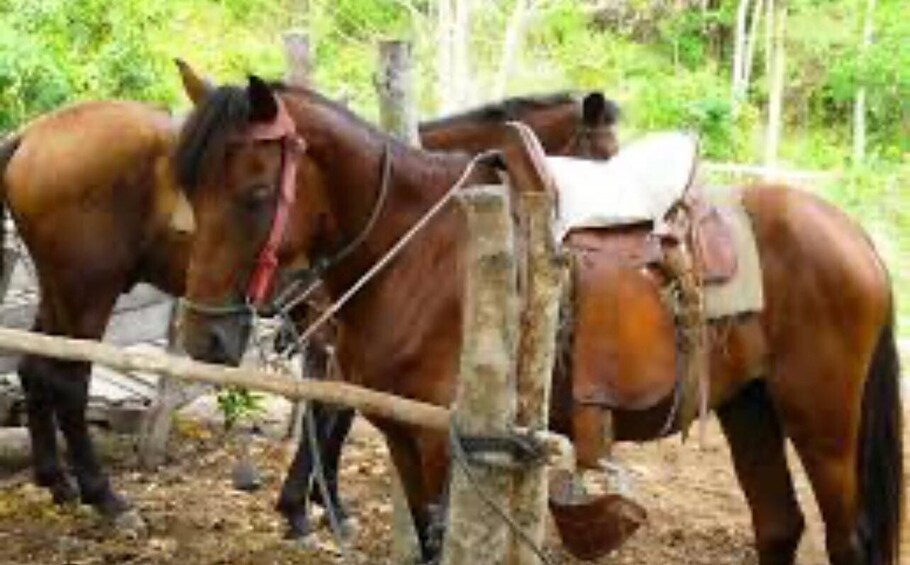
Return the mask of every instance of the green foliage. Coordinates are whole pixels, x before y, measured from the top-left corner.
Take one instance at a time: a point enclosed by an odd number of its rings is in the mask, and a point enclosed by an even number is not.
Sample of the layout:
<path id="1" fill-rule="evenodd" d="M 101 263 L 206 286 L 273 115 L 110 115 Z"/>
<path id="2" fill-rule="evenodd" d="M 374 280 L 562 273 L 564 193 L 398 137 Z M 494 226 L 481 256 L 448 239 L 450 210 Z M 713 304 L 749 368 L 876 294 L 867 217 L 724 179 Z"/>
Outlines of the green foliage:
<path id="1" fill-rule="evenodd" d="M 638 126 L 645 130 L 670 129 L 688 129 L 699 134 L 702 144 L 702 154 L 709 158 L 721 160 L 745 161 L 752 155 L 751 136 L 759 114 L 751 107 L 745 104 L 734 113 L 727 85 L 710 73 L 700 72 L 686 72 L 643 82 L 630 108 L 634 115 Z"/>
<path id="2" fill-rule="evenodd" d="M 171 60 L 176 56 L 184 57 L 211 73 L 236 76 L 247 71 L 279 73 L 281 66 L 281 54 L 274 29 L 276 3 L 263 0 L 226 0 L 222 2 L 202 2 L 123 0 L 0 0 L 0 87 L 0 130 L 10 129 L 32 117 L 71 101 L 102 98 L 129 98 L 170 105 L 183 101 Z M 229 35 L 231 42 L 222 40 Z"/>
<path id="3" fill-rule="evenodd" d="M 262 395 L 251 392 L 246 389 L 234 387 L 230 387 L 220 390 L 217 396 L 217 402 L 223 416 L 225 430 L 230 431 L 243 419 L 251 418 L 263 412 L 262 399 Z"/>

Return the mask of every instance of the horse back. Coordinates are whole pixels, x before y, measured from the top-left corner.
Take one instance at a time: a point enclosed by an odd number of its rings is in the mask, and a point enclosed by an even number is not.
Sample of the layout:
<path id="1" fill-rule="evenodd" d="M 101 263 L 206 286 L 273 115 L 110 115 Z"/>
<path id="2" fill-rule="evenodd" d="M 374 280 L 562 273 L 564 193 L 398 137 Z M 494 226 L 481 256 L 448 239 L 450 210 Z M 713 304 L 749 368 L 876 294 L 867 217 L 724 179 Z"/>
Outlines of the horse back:
<path id="1" fill-rule="evenodd" d="M 790 326 L 801 325 L 806 333 L 816 328 L 818 338 L 845 339 L 847 334 L 866 333 L 861 327 L 868 326 L 868 332 L 877 337 L 879 328 L 886 323 L 891 305 L 891 290 L 887 272 L 868 235 L 863 228 L 844 213 L 815 194 L 785 186 L 758 184 L 743 190 L 743 203 L 752 222 L 760 255 L 767 306 L 763 314 L 769 337 L 779 336 L 781 347 L 798 332 Z M 832 332 L 829 327 L 844 331 Z"/>
<path id="2" fill-rule="evenodd" d="M 9 164 L 5 177 L 11 207 L 22 213 L 38 213 L 40 209 L 68 201 L 94 201 L 114 191 L 136 183 L 153 169 L 152 162 L 157 158 L 166 157 L 170 138 L 167 114 L 140 103 L 120 101 L 82 103 L 66 107 L 35 120 L 21 130 L 21 144 Z"/>
<path id="3" fill-rule="evenodd" d="M 95 265 L 99 272 L 125 280 L 139 267 L 145 249 L 154 248 L 154 241 L 164 235 L 179 193 L 171 179 L 169 156 L 174 133 L 169 114 L 142 103 L 125 101 L 97 101 L 71 105 L 38 118 L 19 130 L 20 143 L 4 174 L 7 204 L 19 230 L 39 268 L 51 277 L 58 277 L 52 273 L 70 272 L 79 265 Z"/>

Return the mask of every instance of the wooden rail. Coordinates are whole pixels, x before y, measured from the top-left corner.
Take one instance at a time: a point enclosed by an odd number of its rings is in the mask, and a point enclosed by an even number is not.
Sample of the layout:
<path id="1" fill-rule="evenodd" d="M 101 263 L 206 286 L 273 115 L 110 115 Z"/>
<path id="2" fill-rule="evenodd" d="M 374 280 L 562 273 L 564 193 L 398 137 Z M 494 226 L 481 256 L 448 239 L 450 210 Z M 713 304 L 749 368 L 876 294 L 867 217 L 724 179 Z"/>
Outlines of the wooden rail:
<path id="1" fill-rule="evenodd" d="M 0 328 L 0 350 L 33 354 L 57 359 L 97 363 L 125 372 L 149 372 L 183 380 L 223 386 L 236 386 L 284 396 L 292 400 L 314 400 L 334 404 L 347 405 L 367 414 L 440 430 L 448 430 L 450 414 L 448 409 L 340 382 L 330 381 L 293 380 L 273 372 L 244 368 L 234 368 L 194 361 L 190 359 L 161 353 L 129 352 L 108 344 L 94 341 L 51 336 L 20 330 Z"/>

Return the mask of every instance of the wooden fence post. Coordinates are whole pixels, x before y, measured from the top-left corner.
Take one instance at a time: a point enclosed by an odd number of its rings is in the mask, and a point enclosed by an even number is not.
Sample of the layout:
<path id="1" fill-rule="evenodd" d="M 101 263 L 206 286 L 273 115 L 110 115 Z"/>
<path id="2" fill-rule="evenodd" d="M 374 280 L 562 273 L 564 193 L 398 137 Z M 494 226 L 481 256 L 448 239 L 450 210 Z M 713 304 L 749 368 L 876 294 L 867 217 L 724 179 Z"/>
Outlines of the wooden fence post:
<path id="1" fill-rule="evenodd" d="M 311 53 L 309 37 L 306 32 L 298 31 L 289 31 L 282 35 L 287 68 L 285 79 L 288 84 L 292 86 L 304 87 L 309 85 L 309 81 L 311 72 Z"/>
<path id="2" fill-rule="evenodd" d="M 379 69 L 375 79 L 376 86 L 379 97 L 380 123 L 382 129 L 400 139 L 405 140 L 415 146 L 419 146 L 418 124 L 413 99 L 412 47 L 410 42 L 396 39 L 379 41 Z"/>
<path id="3" fill-rule="evenodd" d="M 416 112 L 413 106 L 413 82 L 411 44 L 405 40 L 381 40 L 378 44 L 379 59 L 378 69 L 374 82 L 378 97 L 380 114 L 380 124 L 383 130 L 413 146 L 420 146 Z M 415 563 L 420 555 L 416 531 L 398 474 L 393 473 L 391 490 L 393 542 L 392 540 L 392 562 L 397 563 Z"/>
<path id="4" fill-rule="evenodd" d="M 519 237 L 524 243 L 525 258 L 521 262 L 523 287 L 522 292 L 521 330 L 516 374 L 517 402 L 516 425 L 530 429 L 546 430 L 549 422 L 550 390 L 556 351 L 556 337 L 559 320 L 559 305 L 564 281 L 568 272 L 566 263 L 559 259 L 551 231 L 551 221 L 553 209 L 552 197 L 548 192 L 518 192 L 519 206 Z M 516 522 L 539 547 L 543 547 L 547 512 L 547 469 L 541 465 L 516 474 L 513 493 L 512 514 Z M 540 561 L 534 552 L 517 538 L 513 538 L 509 561 L 511 565 L 535 565 Z"/>
<path id="5" fill-rule="evenodd" d="M 465 265 L 466 275 L 463 340 L 460 364 L 460 380 L 453 419 L 460 433 L 471 435 L 501 434 L 507 432 L 514 420 L 515 404 L 513 379 L 518 338 L 518 305 L 513 233 L 507 188 L 503 186 L 484 186 L 466 191 L 460 198 L 466 213 L 468 236 Z M 444 548 L 443 565 L 463 565 L 476 562 L 489 565 L 506 563 L 510 533 L 507 525 L 478 494 L 478 489 L 494 504 L 509 512 L 514 470 L 482 466 L 470 467 L 476 482 L 471 482 L 461 467 L 452 460 L 449 515 Z"/>

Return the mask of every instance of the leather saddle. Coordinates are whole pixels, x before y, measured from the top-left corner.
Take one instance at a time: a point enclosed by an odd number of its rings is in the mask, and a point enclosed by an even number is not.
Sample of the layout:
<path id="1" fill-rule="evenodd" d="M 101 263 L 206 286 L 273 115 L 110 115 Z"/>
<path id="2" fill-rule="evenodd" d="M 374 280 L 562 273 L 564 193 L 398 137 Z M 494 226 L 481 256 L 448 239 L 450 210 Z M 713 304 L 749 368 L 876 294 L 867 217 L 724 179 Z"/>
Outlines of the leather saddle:
<path id="1" fill-rule="evenodd" d="M 705 285 L 724 283 L 736 273 L 737 263 L 732 236 L 722 211 L 707 203 L 691 175 L 686 175 L 685 186 L 675 187 L 680 195 L 661 216 L 613 226 L 587 227 L 567 231 L 561 247 L 570 252 L 573 266 L 572 281 L 563 309 L 568 335 L 560 335 L 557 346 L 564 354 L 572 390 L 573 439 L 580 465 L 594 467 L 609 447 L 611 431 L 606 430 L 605 412 L 612 409 L 637 410 L 649 409 L 684 386 L 686 353 L 681 345 L 681 313 L 680 288 L 689 286 L 689 298 Z M 515 123 L 503 155 L 514 190 L 544 190 L 554 192 L 559 203 L 558 183 L 531 129 Z M 610 177 L 588 179 L 604 191 L 611 191 Z M 679 268 L 680 256 L 687 267 Z"/>

